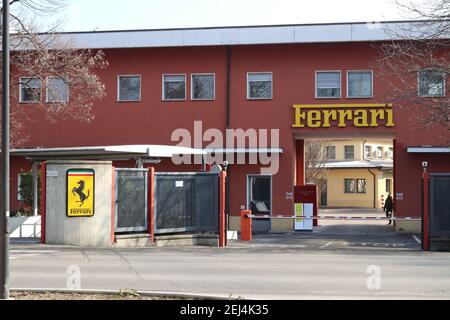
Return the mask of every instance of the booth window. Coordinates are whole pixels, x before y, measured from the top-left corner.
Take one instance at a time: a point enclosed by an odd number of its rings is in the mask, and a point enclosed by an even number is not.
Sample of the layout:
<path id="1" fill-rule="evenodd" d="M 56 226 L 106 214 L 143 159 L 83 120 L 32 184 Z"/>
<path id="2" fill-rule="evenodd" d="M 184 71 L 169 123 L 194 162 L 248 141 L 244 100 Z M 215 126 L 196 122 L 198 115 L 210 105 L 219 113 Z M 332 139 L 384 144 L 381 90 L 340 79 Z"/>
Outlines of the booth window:
<path id="1" fill-rule="evenodd" d="M 20 94 L 19 101 L 22 103 L 31 103 L 40 102 L 41 100 L 42 88 L 42 84 L 40 79 L 36 78 L 20 78 Z"/>
<path id="2" fill-rule="evenodd" d="M 357 191 L 357 193 L 366 193 L 366 179 L 356 179 Z"/>
<path id="3" fill-rule="evenodd" d="M 445 97 L 445 83 L 446 77 L 445 73 L 440 72 L 435 70 L 423 70 L 419 72 L 418 77 L 419 96 L 426 97 Z"/>
<path id="4" fill-rule="evenodd" d="M 141 101 L 141 77 L 138 75 L 128 75 L 124 76 L 118 76 L 118 101 Z"/>
<path id="5" fill-rule="evenodd" d="M 346 160 L 353 160 L 354 158 L 354 146 L 344 146 L 344 156 Z"/>
<path id="6" fill-rule="evenodd" d="M 345 193 L 354 193 L 355 191 L 355 180 L 353 179 L 344 179 L 345 189 Z"/>
<path id="7" fill-rule="evenodd" d="M 215 100 L 215 74 L 191 74 L 191 100 Z"/>
<path id="8" fill-rule="evenodd" d="M 372 71 L 347 71 L 347 94 L 348 98 L 372 98 Z"/>
<path id="9" fill-rule="evenodd" d="M 272 73 L 254 72 L 256 73 L 247 73 L 247 99 L 272 99 Z"/>
<path id="10" fill-rule="evenodd" d="M 64 79 L 60 77 L 57 77 L 53 78 L 49 78 L 47 79 L 46 90 L 46 102 L 57 103 L 67 103 L 69 100 L 69 86 L 65 79 Z"/>
<path id="11" fill-rule="evenodd" d="M 163 75 L 163 100 L 171 101 L 184 100 L 186 99 L 186 75 L 181 74 L 179 75 Z"/>
<path id="12" fill-rule="evenodd" d="M 335 160 L 336 158 L 336 147 L 334 146 L 328 146 L 326 147 L 326 151 L 327 159 L 330 160 Z"/>
<path id="13" fill-rule="evenodd" d="M 316 74 L 316 98 L 341 98 L 341 71 L 317 71 Z"/>

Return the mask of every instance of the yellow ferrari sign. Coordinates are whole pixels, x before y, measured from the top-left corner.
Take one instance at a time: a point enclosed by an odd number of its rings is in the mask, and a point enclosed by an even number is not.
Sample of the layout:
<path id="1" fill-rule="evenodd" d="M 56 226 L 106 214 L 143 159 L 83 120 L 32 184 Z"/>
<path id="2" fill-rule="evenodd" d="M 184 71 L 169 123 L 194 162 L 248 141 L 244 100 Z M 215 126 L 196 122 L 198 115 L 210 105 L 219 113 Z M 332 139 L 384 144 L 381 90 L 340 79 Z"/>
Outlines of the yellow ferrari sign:
<path id="1" fill-rule="evenodd" d="M 94 184 L 94 176 L 95 178 L 94 170 L 90 169 L 69 169 L 67 172 L 67 216 L 72 217 L 89 217 L 94 215 L 94 197 L 95 193 Z"/>

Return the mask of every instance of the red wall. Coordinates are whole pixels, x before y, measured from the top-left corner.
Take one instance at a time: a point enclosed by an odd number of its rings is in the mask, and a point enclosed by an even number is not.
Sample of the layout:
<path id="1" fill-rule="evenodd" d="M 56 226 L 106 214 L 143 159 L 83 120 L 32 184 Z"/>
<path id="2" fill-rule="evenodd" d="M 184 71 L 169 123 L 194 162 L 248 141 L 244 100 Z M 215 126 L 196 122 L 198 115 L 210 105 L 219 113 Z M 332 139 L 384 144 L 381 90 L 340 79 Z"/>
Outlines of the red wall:
<path id="1" fill-rule="evenodd" d="M 315 70 L 342 70 L 342 97 L 346 96 L 346 70 L 370 69 L 376 53 L 371 43 L 349 43 L 345 44 L 312 44 L 245 46 L 232 47 L 230 118 L 231 128 L 280 129 L 280 142 L 283 152 L 280 158 L 279 173 L 273 177 L 273 213 L 278 214 L 292 214 L 292 200 L 286 200 L 286 192 L 293 192 L 295 157 L 294 138 L 325 136 L 331 138 L 338 136 L 379 137 L 397 138 L 396 179 L 397 192 L 405 193 L 405 199 L 397 204 L 398 215 L 418 215 L 420 211 L 420 162 L 426 158 L 430 164 L 430 171 L 450 172 L 449 156 L 418 157 L 406 155 L 405 146 L 428 144 L 437 145 L 444 143 L 443 137 L 449 133 L 438 128 L 424 129 L 414 122 L 414 114 L 399 108 L 394 104 L 394 115 L 395 127 L 389 129 L 384 127 L 356 129 L 352 127 L 321 129 L 292 129 L 294 118 L 292 104 L 347 103 L 387 103 L 384 97 L 386 92 L 385 81 L 377 77 L 378 70 L 374 70 L 374 99 L 315 99 Z M 98 72 L 107 89 L 107 97 L 94 105 L 95 120 L 89 124 L 64 121 L 49 123 L 42 121 L 30 122 L 26 128 L 30 138 L 22 147 L 44 146 L 49 147 L 127 144 L 175 144 L 169 140 L 172 132 L 175 128 L 186 128 L 192 131 L 194 120 L 202 120 L 204 130 L 211 128 L 226 129 L 226 81 L 227 47 L 181 47 L 177 48 L 122 49 L 106 50 L 106 57 L 109 62 L 109 67 Z M 246 174 L 259 173 L 259 165 L 231 165 L 229 179 L 231 186 L 231 214 L 237 215 L 241 205 L 246 203 Z M 246 82 L 247 72 L 273 72 L 273 100 L 246 100 Z M 190 101 L 190 73 L 212 73 L 216 74 L 216 99 L 212 101 Z M 162 102 L 162 74 L 187 73 L 187 100 L 179 102 Z M 117 74 L 141 74 L 142 84 L 142 102 L 117 102 Z M 165 162 L 155 166 L 157 171 L 190 170 L 197 167 L 177 168 Z M 32 109 L 34 105 L 21 105 L 37 120 L 43 116 Z"/>

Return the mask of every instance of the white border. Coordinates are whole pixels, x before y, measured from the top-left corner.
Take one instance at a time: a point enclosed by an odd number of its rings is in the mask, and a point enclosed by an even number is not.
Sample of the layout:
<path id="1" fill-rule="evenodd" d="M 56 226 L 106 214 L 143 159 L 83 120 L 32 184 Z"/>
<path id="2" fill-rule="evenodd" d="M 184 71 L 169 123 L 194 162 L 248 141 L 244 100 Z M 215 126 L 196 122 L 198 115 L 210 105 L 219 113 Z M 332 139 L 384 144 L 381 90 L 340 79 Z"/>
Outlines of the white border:
<path id="1" fill-rule="evenodd" d="M 192 73 L 190 79 L 190 99 L 193 101 L 214 101 L 216 98 L 216 85 L 215 81 L 216 79 L 215 73 Z M 213 78 L 213 98 L 194 98 L 193 89 L 193 77 L 198 76 L 209 76 L 207 75 L 211 76 L 212 74 Z"/>
<path id="2" fill-rule="evenodd" d="M 315 99 L 341 99 L 342 97 L 342 70 L 316 70 L 315 73 Z M 317 77 L 318 73 L 339 73 L 340 86 L 339 91 L 339 96 L 337 97 L 318 97 L 317 90 L 318 89 L 317 84 Z"/>
<path id="3" fill-rule="evenodd" d="M 28 76 L 29 77 L 20 77 L 19 80 L 19 103 L 24 104 L 35 104 L 44 103 L 42 102 L 43 94 L 43 84 L 41 79 L 36 77 L 32 77 Z M 22 79 L 36 79 L 40 81 L 41 88 L 40 93 L 40 99 L 37 101 L 22 101 L 22 85 L 23 87 L 22 81 L 23 83 Z"/>
<path id="4" fill-rule="evenodd" d="M 142 99 L 142 78 L 140 74 L 120 74 L 118 75 L 117 76 L 117 102 L 140 102 Z M 139 99 L 137 100 L 121 100 L 120 97 L 120 78 L 122 77 L 139 77 L 139 82 L 140 86 L 139 87 Z"/>
<path id="5" fill-rule="evenodd" d="M 174 73 L 172 74 L 162 74 L 162 101 L 186 101 L 187 99 L 187 84 L 186 73 Z M 185 95 L 184 99 L 165 99 L 165 95 L 164 76 L 184 76 L 185 86 Z"/>
<path id="6" fill-rule="evenodd" d="M 346 97 L 349 99 L 372 99 L 373 97 L 373 70 L 368 69 L 366 70 L 347 70 L 346 73 Z M 367 73 L 370 72 L 371 76 L 371 94 L 367 96 L 350 96 L 349 93 L 349 73 Z"/>
<path id="7" fill-rule="evenodd" d="M 247 90 L 247 100 L 272 100 L 273 98 L 273 72 L 266 71 L 268 72 L 247 72 L 246 80 Z M 264 98 L 266 97 L 261 98 L 255 97 L 250 97 L 249 94 L 250 90 L 249 85 L 249 75 L 251 74 L 270 74 L 271 78 L 271 87 L 270 98 Z"/>

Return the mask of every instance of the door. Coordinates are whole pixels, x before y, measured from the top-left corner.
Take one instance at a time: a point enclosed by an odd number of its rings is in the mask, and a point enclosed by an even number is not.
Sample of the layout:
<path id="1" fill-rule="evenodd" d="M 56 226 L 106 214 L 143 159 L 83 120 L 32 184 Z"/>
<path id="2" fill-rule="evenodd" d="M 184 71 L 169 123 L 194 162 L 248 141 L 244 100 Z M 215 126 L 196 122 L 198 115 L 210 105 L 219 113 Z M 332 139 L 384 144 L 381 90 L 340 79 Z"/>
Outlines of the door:
<path id="1" fill-rule="evenodd" d="M 132 232 L 147 231 L 148 215 L 147 205 L 148 197 L 147 187 L 148 175 L 148 169 L 116 169 L 116 191 L 115 222 L 115 228 L 116 232 Z"/>
<path id="2" fill-rule="evenodd" d="M 252 175 L 248 176 L 247 183 L 247 208 L 252 209 L 252 214 L 257 215 L 272 215 L 272 177 L 264 175 Z M 271 219 L 253 219 L 252 228 L 254 232 L 269 232 L 271 228 Z"/>

